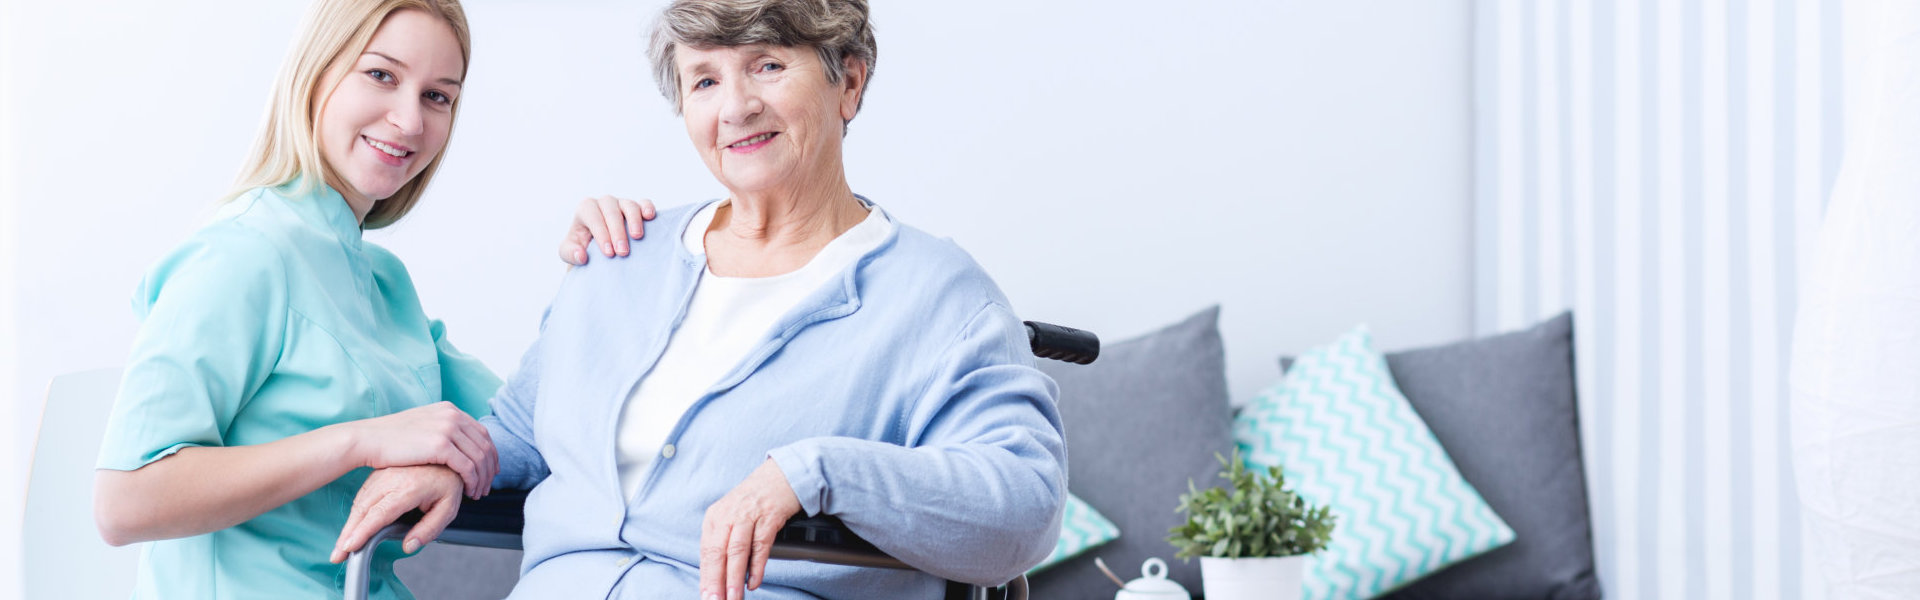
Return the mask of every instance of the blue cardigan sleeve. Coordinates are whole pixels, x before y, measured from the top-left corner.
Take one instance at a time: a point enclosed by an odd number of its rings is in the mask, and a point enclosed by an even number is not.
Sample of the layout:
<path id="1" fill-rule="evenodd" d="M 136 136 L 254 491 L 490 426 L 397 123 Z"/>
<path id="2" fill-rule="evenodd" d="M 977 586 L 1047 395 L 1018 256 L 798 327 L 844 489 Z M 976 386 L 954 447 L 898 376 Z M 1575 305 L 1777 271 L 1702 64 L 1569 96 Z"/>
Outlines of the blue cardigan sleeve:
<path id="1" fill-rule="evenodd" d="M 832 514 L 879 548 L 912 566 L 946 579 L 982 585 L 1001 585 L 1045 558 L 1058 538 L 1066 495 L 1065 450 L 1054 381 L 1033 367 L 1021 324 L 1005 306 L 992 302 L 975 314 L 942 356 L 911 420 L 909 446 L 849 438 L 812 438 L 774 449 L 768 454 L 779 465 L 808 514 Z"/>
<path id="2" fill-rule="evenodd" d="M 540 377 L 540 363 L 546 318 L 543 314 L 541 333 L 523 356 L 517 369 L 490 401 L 491 414 L 480 420 L 487 427 L 499 457 L 500 469 L 493 482 L 494 489 L 530 489 L 546 478 L 550 471 L 538 449 L 534 435 L 535 415 Z"/>

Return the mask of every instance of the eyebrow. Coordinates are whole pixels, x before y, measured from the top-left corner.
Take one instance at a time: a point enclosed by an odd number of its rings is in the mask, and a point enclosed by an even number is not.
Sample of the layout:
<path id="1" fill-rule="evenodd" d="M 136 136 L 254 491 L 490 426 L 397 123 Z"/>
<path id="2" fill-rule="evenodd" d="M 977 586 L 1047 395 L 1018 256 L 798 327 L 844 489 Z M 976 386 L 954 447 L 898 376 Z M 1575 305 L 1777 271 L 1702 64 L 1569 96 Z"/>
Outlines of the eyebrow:
<path id="1" fill-rule="evenodd" d="M 404 69 L 409 68 L 403 61 L 381 52 L 370 50 L 366 50 L 364 54 L 376 56 L 384 59 Z M 439 78 L 438 83 L 449 85 L 456 87 L 462 87 L 462 83 L 457 80 L 449 78 Z"/>
<path id="2" fill-rule="evenodd" d="M 683 70 L 682 76 L 700 73 L 703 71 L 708 71 L 717 70 L 714 66 L 713 62 L 709 60 L 703 60 L 686 66 Z M 771 53 L 772 45 L 761 43 L 756 43 L 734 47 L 748 51 L 756 52 L 760 55 L 767 55 Z"/>

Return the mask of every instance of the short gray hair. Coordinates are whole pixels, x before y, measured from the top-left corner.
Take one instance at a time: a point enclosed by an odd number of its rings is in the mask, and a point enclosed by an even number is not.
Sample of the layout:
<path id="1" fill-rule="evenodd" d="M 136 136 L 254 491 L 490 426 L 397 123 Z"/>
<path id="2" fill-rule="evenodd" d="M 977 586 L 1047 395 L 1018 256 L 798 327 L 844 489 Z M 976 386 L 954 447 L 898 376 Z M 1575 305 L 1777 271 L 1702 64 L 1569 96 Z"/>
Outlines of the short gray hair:
<path id="1" fill-rule="evenodd" d="M 649 50 L 654 77 L 663 96 L 672 103 L 675 114 L 682 112 L 681 83 L 675 63 L 675 47 L 715 48 L 761 44 L 776 46 L 813 48 L 824 65 L 829 83 L 839 84 L 845 76 L 845 59 L 850 57 L 865 63 L 867 81 L 871 81 L 878 51 L 870 20 L 867 0 L 674 0 L 662 13 L 653 28 Z M 864 89 L 859 103 L 864 103 Z"/>

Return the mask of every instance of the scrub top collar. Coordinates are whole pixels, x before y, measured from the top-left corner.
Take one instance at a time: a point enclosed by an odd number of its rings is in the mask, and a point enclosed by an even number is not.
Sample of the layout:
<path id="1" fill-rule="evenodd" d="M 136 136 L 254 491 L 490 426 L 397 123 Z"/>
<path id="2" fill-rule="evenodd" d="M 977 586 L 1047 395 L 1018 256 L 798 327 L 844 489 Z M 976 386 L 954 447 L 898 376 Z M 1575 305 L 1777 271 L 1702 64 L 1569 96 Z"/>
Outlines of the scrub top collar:
<path id="1" fill-rule="evenodd" d="M 307 178 L 303 176 L 272 191 L 287 200 L 286 204 L 305 221 L 314 226 L 332 233 L 348 265 L 356 292 L 363 298 L 374 298 L 377 287 L 372 271 L 372 266 L 363 246 L 361 225 L 344 198 L 335 190 L 322 182 L 315 182 L 310 186 L 305 186 Z"/>
<path id="2" fill-rule="evenodd" d="M 274 189 L 275 193 L 289 200 L 288 204 L 305 220 L 334 233 L 344 247 L 353 253 L 357 253 L 362 239 L 361 225 L 342 195 L 324 183 L 314 182 L 309 186 L 306 176 L 301 176 L 286 184 Z"/>

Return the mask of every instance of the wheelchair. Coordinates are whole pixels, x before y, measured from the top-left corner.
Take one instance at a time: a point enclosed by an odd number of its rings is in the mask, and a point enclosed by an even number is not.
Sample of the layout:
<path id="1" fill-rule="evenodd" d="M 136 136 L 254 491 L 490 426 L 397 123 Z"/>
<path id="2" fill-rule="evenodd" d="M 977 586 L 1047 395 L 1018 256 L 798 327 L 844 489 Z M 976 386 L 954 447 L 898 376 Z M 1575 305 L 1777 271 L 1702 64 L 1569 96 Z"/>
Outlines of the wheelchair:
<path id="1" fill-rule="evenodd" d="M 918 570 L 882 552 L 829 515 L 810 517 L 795 515 L 776 536 L 769 560 L 799 560 L 835 565 L 908 570 Z M 435 542 L 457 545 L 520 550 L 527 490 L 496 490 L 480 500 L 464 499 L 459 513 Z M 1099 355 L 1099 339 L 1091 332 L 1029 320 L 1025 323 L 1032 352 L 1038 357 L 1085 365 L 1094 361 Z M 345 592 L 347 600 L 365 600 L 370 582 L 373 550 L 386 541 L 401 538 L 419 518 L 417 511 L 378 531 L 361 549 L 352 552 L 346 562 Z M 1002 585 L 990 588 L 948 581 L 946 600 L 1027 600 L 1027 581 L 1023 574 Z"/>

